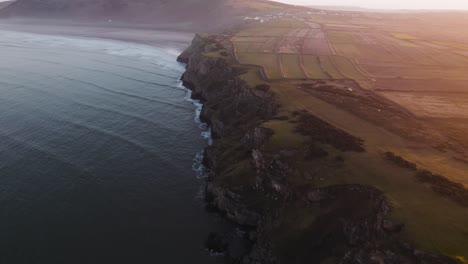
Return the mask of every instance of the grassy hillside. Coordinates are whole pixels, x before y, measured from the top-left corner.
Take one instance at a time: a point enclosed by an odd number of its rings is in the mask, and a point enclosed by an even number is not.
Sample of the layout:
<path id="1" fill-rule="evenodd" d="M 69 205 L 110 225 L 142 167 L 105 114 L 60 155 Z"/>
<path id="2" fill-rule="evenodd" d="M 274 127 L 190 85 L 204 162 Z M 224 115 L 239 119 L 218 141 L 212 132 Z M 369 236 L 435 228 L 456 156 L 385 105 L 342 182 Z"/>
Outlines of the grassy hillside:
<path id="1" fill-rule="evenodd" d="M 468 259 L 468 210 L 468 125 L 468 77 L 468 36 L 463 28 L 467 26 L 466 18 L 456 15 L 424 13 L 414 15 L 400 14 L 358 13 L 331 11 L 320 13 L 298 11 L 243 29 L 229 37 L 232 44 L 235 61 L 247 69 L 243 79 L 253 87 L 267 84 L 281 106 L 277 118 L 263 123 L 263 127 L 273 130 L 274 134 L 267 147 L 273 153 L 288 150 L 300 173 L 288 179 L 288 184 L 298 189 L 346 184 L 360 184 L 375 187 L 383 192 L 392 205 L 392 221 L 406 224 L 401 237 L 428 251 L 447 255 L 466 263 Z M 301 113 L 307 113 L 326 122 L 343 131 L 364 141 L 365 152 L 348 151 L 338 144 L 343 141 L 338 135 L 331 140 L 317 137 L 326 133 L 314 130 L 317 126 L 302 124 Z"/>
<path id="2" fill-rule="evenodd" d="M 186 27 L 206 31 L 217 29 L 225 29 L 243 23 L 243 19 L 247 16 L 283 11 L 288 5 L 262 0 L 181 0 L 177 1 L 157 0 L 44 0 L 40 1 L 34 0 L 18 0 L 0 11 L 0 17 L 7 18 L 62 19 L 106 23 L 133 23 L 159 25 L 163 23 L 176 25 L 181 28 Z"/>

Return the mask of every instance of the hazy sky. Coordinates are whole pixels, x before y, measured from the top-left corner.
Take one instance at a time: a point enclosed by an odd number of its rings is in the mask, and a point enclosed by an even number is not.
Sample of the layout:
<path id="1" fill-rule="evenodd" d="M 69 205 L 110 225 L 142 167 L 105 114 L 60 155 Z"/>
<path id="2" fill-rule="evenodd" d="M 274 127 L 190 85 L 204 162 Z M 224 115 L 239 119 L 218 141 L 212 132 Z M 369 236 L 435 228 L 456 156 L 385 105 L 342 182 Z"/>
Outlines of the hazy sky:
<path id="1" fill-rule="evenodd" d="M 281 0 L 279 1 L 292 4 L 305 5 L 330 5 L 353 6 L 365 7 L 369 8 L 388 9 L 388 8 L 393 9 L 468 9 L 468 0 Z"/>
<path id="2" fill-rule="evenodd" d="M 468 10 L 468 0 L 275 0 L 277 1 L 291 4 L 304 5 L 328 5 L 351 6 L 356 6 L 369 8 L 386 9 L 461 9 Z M 0 0 L 1 2 L 7 0 Z"/>

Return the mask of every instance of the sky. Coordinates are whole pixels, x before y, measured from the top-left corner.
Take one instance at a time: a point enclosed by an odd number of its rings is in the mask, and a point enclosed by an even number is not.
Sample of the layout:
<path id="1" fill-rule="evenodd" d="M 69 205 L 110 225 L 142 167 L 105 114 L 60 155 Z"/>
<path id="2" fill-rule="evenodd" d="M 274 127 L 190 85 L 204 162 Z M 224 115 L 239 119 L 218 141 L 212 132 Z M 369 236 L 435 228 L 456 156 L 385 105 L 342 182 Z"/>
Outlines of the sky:
<path id="1" fill-rule="evenodd" d="M 468 10 L 468 0 L 277 0 L 277 1 L 291 4 L 302 5 L 324 5 L 328 6 L 332 5 L 345 6 L 355 6 L 368 8 L 381 9 L 445 9 Z"/>
<path id="2" fill-rule="evenodd" d="M 353 6 L 369 8 L 380 9 L 441 9 L 468 10 L 468 0 L 275 0 L 275 1 L 299 5 L 322 5 L 329 6 L 333 5 L 340 6 Z M 1 2 L 7 0 L 0 0 Z"/>

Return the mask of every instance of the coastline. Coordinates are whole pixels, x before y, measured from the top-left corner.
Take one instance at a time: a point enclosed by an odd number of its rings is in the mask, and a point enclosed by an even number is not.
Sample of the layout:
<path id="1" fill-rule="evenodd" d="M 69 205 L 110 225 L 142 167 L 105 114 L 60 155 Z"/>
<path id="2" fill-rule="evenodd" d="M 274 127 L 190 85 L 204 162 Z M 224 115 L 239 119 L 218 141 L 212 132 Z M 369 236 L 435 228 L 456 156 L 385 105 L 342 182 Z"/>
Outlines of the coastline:
<path id="1" fill-rule="evenodd" d="M 264 235 L 275 225 L 276 218 L 269 212 L 263 212 L 263 205 L 251 209 L 247 197 L 253 193 L 244 190 L 253 186 L 253 191 L 266 193 L 271 199 L 266 202 L 279 201 L 274 207 L 278 214 L 293 201 L 304 199 L 308 200 L 297 207 L 309 207 L 312 201 L 321 202 L 322 196 L 331 196 L 348 191 L 352 196 L 358 194 L 373 201 L 379 223 L 375 230 L 356 230 L 360 232 L 374 232 L 378 236 L 389 231 L 382 229 L 388 209 L 387 203 L 379 191 L 361 186 L 338 186 L 328 189 L 322 188 L 310 193 L 294 193 L 282 178 L 267 170 L 266 167 L 279 164 L 274 170 L 290 173 L 294 171 L 294 166 L 288 162 L 288 153 L 268 153 L 261 150 L 272 135 L 270 130 L 259 127 L 261 121 L 274 119 L 277 106 L 273 93 L 249 86 L 238 77 L 242 73 L 236 69 L 224 58 L 209 55 L 213 47 L 197 34 L 191 47 L 185 50 L 178 60 L 187 64 L 187 70 L 181 79 L 188 90 L 187 97 L 195 106 L 195 122 L 200 124 L 203 135 L 209 143 L 202 157 L 200 152 L 194 161 L 194 170 L 200 178 L 207 178 L 206 199 L 210 208 L 215 209 L 247 231 L 243 244 L 249 244 L 249 250 L 244 250 L 240 253 L 227 252 L 227 257 L 236 260 L 242 259 L 243 263 L 254 263 L 258 261 L 265 263 L 281 263 L 273 254 L 269 241 L 270 237 Z M 145 37 L 148 32 L 159 33 L 163 35 L 168 32 L 156 30 L 132 31 L 139 37 L 133 38 L 134 34 L 110 36 L 102 33 L 99 28 L 90 28 L 89 32 L 83 28 L 62 36 L 98 38 L 130 42 L 156 46 L 162 48 L 160 44 L 164 43 L 177 46 L 177 51 L 187 47 L 189 42 L 180 41 L 194 34 L 174 32 L 175 40 L 149 40 Z M 409 245 L 391 241 L 392 247 L 396 247 L 397 252 L 429 263 L 456 263 L 442 257 L 429 255 Z M 247 178 L 238 183 L 236 177 L 224 177 L 227 171 L 239 164 L 245 165 L 245 175 L 253 176 L 254 181 Z M 385 245 L 373 245 L 366 249 L 360 249 L 350 253 L 350 257 L 366 255 L 373 250 L 378 257 L 387 249 Z M 38 30 L 30 33 L 60 35 L 59 31 L 47 32 Z M 239 107 L 258 103 L 257 107 L 243 109 L 239 112 Z M 349 257 L 341 263 L 355 263 Z M 391 223 L 389 229 L 395 229 L 398 224 Z M 228 48 L 229 44 L 218 38 L 220 42 Z M 207 176 L 202 163 L 210 170 Z M 60 26 L 61 31 L 69 28 Z M 231 244 L 224 240 L 222 244 Z M 226 158 L 226 154 L 233 157 Z"/>
<path id="2" fill-rule="evenodd" d="M 249 249 L 238 255 L 231 253 L 228 238 L 217 238 L 214 248 L 225 254 L 231 263 L 287 263 L 293 259 L 318 263 L 331 260 L 337 263 L 374 263 L 375 258 L 384 263 L 459 263 L 450 257 L 425 252 L 403 239 L 399 234 L 405 224 L 393 222 L 389 217 L 391 206 L 384 193 L 374 187 L 356 184 L 344 184 L 308 189 L 296 189 L 288 184 L 288 177 L 296 174 L 295 164 L 288 158 L 292 155 L 289 151 L 272 152 L 267 149 L 266 144 L 274 134 L 270 129 L 261 127 L 262 121 L 277 119 L 276 113 L 279 106 L 275 100 L 275 95 L 263 86 L 251 87 L 239 76 L 243 74 L 241 67 L 234 67 L 228 55 L 219 56 L 232 50 L 230 42 L 220 35 L 198 35 L 194 39 L 191 46 L 180 55 L 178 60 L 186 64 L 186 71 L 182 78 L 185 86 L 193 91 L 192 98 L 201 100 L 203 107 L 200 118 L 210 126 L 213 132 L 213 144 L 205 149 L 204 163 L 209 170 L 206 187 L 206 200 L 209 206 L 246 231 L 245 239 L 250 243 Z M 313 222 L 309 230 L 298 239 L 293 221 L 289 223 L 290 219 L 306 217 L 324 220 Z M 305 120 L 310 115 L 298 113 Z"/>

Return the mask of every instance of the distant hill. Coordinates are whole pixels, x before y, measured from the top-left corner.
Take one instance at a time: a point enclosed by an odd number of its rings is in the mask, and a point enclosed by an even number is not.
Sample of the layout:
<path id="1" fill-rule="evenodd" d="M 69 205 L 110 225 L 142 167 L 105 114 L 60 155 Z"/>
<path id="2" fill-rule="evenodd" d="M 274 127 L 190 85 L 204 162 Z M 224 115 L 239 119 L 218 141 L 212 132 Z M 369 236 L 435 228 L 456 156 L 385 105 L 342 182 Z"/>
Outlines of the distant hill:
<path id="1" fill-rule="evenodd" d="M 232 24 L 244 17 L 256 12 L 281 10 L 290 6 L 265 0 L 147 0 L 17 0 L 0 11 L 0 17 L 61 19 L 106 22 L 112 21 L 126 23 L 161 23 L 179 25 L 174 27 L 187 27 L 205 29 L 221 28 Z"/>
<path id="2" fill-rule="evenodd" d="M 0 2 L 0 9 L 2 9 L 6 7 L 13 2 L 15 1 L 3 1 L 5 2 Z"/>

